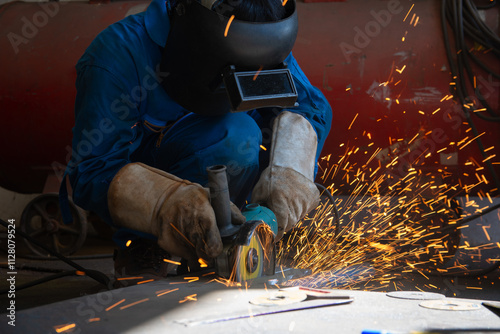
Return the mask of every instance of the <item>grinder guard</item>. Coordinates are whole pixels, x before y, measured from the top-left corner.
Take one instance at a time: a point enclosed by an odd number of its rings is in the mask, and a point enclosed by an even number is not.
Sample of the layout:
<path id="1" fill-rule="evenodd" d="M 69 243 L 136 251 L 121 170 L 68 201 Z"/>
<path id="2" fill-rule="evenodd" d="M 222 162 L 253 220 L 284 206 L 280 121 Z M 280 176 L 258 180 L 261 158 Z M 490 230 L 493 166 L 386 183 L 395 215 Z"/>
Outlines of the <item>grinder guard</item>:
<path id="1" fill-rule="evenodd" d="M 236 71 L 254 71 L 257 75 L 264 71 L 283 67 L 282 63 L 292 50 L 298 32 L 298 22 L 295 2 L 291 0 L 285 4 L 287 15 L 283 20 L 268 22 L 250 22 L 233 19 L 228 27 L 230 18 L 207 8 L 194 0 L 180 0 L 170 17 L 171 25 L 160 68 L 162 72 L 168 72 L 168 76 L 162 81 L 162 85 L 171 98 L 189 111 L 204 115 L 221 115 L 231 111 L 242 111 L 244 108 L 232 107 L 223 83 L 223 71 L 233 65 Z M 261 103 L 258 107 L 275 106 L 280 103 L 273 100 L 267 105 Z M 289 100 L 283 107 L 291 107 Z"/>

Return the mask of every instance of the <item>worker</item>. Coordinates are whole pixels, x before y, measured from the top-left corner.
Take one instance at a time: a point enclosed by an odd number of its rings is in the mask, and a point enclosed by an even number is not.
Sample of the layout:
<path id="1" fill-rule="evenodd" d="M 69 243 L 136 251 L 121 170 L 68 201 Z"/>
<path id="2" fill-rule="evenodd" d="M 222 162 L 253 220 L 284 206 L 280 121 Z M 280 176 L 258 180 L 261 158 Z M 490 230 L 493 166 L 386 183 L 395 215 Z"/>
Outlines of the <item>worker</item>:
<path id="1" fill-rule="evenodd" d="M 167 274 L 164 258 L 183 258 L 191 269 L 196 268 L 201 258 L 208 261 L 222 252 L 222 244 L 208 192 L 206 167 L 219 164 L 227 166 L 233 224 L 241 224 L 244 220 L 240 210 L 247 201 L 264 204 L 276 214 L 279 230 L 276 241 L 319 203 L 319 192 L 315 186 L 316 163 L 331 126 L 331 108 L 322 93 L 309 82 L 289 50 L 285 54 L 285 61 L 296 85 L 298 105 L 288 108 L 264 107 L 250 111 L 236 112 L 211 104 L 211 98 L 195 91 L 196 87 L 182 87 L 196 82 L 206 69 L 211 69 L 209 48 L 190 45 L 186 38 L 178 48 L 172 41 L 176 39 L 174 26 L 173 15 L 180 15 L 194 2 L 183 0 L 177 1 L 153 0 L 145 12 L 131 15 L 111 25 L 97 36 L 77 63 L 75 122 L 73 130 L 73 154 L 66 170 L 72 189 L 73 200 L 80 207 L 96 214 L 115 229 L 113 239 L 119 248 L 115 255 L 115 275 L 149 275 L 163 277 Z M 196 1 L 197 10 L 233 18 L 232 24 L 249 21 L 267 23 L 280 22 L 295 12 L 295 3 L 291 0 L 284 6 L 280 0 Z M 177 76 L 165 70 L 165 61 L 174 54 L 181 61 L 190 57 L 185 52 L 201 52 L 201 58 L 187 66 L 174 64 L 172 70 L 185 72 Z M 184 101 L 182 94 L 191 89 L 197 94 Z M 296 36 L 283 36 L 283 40 L 292 46 Z M 181 88 L 167 94 L 168 85 Z M 188 24 L 204 26 L 203 19 Z M 197 106 L 189 107 L 190 102 L 196 102 Z M 201 71 L 189 71 L 198 66 Z"/>

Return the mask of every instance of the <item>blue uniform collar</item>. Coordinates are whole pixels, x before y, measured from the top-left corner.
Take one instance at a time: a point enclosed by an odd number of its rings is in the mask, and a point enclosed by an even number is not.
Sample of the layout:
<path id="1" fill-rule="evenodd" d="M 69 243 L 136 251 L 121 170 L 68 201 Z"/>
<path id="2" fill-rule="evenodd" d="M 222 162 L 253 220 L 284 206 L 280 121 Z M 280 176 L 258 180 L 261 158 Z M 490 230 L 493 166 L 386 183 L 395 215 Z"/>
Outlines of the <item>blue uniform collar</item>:
<path id="1" fill-rule="evenodd" d="M 165 46 L 169 31 L 170 25 L 169 18 L 167 13 L 167 9 L 165 0 L 152 0 L 146 11 L 145 16 L 145 24 L 147 32 L 151 39 L 157 44 L 162 47 Z"/>

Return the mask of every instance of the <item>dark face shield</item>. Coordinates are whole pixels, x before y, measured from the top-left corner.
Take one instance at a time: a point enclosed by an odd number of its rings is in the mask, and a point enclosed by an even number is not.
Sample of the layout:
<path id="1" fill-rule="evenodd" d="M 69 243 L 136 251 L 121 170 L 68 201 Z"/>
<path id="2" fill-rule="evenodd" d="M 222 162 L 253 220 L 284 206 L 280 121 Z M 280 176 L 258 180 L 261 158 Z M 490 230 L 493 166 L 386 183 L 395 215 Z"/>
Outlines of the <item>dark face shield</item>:
<path id="1" fill-rule="evenodd" d="M 171 15 L 171 27 L 165 48 L 160 71 L 169 73 L 162 84 L 167 93 L 178 103 L 188 110 L 203 115 L 220 115 L 229 112 L 248 110 L 269 106 L 292 107 L 297 97 L 292 77 L 283 62 L 291 51 L 297 35 L 298 26 L 295 2 L 291 0 L 287 1 L 285 7 L 287 14 L 283 20 L 271 22 L 252 22 L 233 20 L 215 11 L 206 8 L 196 1 L 188 0 L 181 0 Z"/>

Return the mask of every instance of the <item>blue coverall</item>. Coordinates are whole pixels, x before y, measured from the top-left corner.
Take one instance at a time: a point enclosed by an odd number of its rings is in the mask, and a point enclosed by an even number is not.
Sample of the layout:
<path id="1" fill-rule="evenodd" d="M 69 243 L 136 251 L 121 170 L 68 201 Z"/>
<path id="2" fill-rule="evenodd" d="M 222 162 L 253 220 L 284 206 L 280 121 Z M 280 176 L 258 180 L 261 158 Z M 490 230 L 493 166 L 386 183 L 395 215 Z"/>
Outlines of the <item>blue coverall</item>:
<path id="1" fill-rule="evenodd" d="M 159 70 L 162 52 L 170 27 L 165 0 L 153 0 L 145 12 L 129 16 L 111 25 L 97 36 L 76 65 L 77 73 L 75 111 L 75 125 L 73 129 L 73 154 L 66 171 L 73 190 L 73 200 L 79 207 L 93 212 L 112 225 L 107 203 L 108 188 L 115 174 L 125 165 L 132 162 L 141 162 L 199 184 L 206 185 L 206 167 L 215 164 L 224 164 L 228 166 L 229 186 L 232 201 L 241 206 L 248 196 L 260 173 L 268 164 L 268 153 L 259 148 L 261 144 L 270 148 L 270 135 L 269 122 L 281 111 L 275 108 L 256 110 L 249 112 L 229 113 L 224 116 L 210 117 L 190 113 L 172 100 L 161 86 L 161 82 L 167 74 Z M 286 60 L 293 76 L 298 92 L 298 107 L 286 109 L 302 115 L 311 123 L 318 136 L 317 159 L 330 129 L 332 116 L 331 108 L 323 95 L 317 88 L 313 87 L 290 54 Z M 121 229 L 115 236 L 115 242 L 122 248 L 126 241 L 140 234 Z"/>

